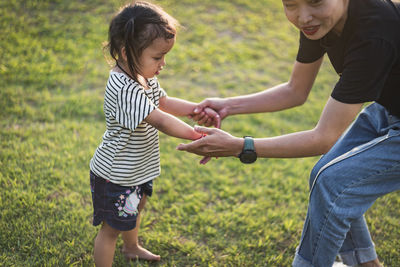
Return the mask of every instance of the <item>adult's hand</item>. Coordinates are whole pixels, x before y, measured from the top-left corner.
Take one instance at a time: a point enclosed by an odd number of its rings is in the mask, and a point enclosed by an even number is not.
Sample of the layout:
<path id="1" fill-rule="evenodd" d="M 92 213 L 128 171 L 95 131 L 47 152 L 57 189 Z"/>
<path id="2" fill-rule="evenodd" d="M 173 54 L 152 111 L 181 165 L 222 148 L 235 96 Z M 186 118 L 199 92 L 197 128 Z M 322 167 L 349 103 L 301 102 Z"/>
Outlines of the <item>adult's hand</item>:
<path id="1" fill-rule="evenodd" d="M 199 103 L 190 116 L 190 118 L 197 122 L 199 125 L 203 125 L 208 127 L 213 125 L 215 126 L 216 125 L 212 123 L 214 122 L 208 119 L 207 121 L 207 117 L 213 117 L 213 115 L 208 114 L 210 109 L 215 112 L 219 115 L 219 119 L 221 120 L 228 116 L 228 113 L 227 100 L 222 98 L 208 98 Z M 209 116 L 205 116 L 205 114 L 209 115 Z"/>
<path id="2" fill-rule="evenodd" d="M 244 142 L 242 138 L 235 137 L 224 131 L 220 129 L 214 128 L 209 128 L 198 126 L 194 126 L 196 131 L 205 135 L 206 136 L 202 138 L 187 144 L 182 144 L 178 145 L 177 150 L 185 151 L 199 155 L 210 157 L 219 157 L 238 156 L 242 150 L 243 144 Z"/>
<path id="3" fill-rule="evenodd" d="M 221 124 L 221 119 L 218 112 L 208 107 L 202 108 L 204 109 L 198 108 L 196 107 L 192 112 L 192 113 L 187 116 L 190 119 L 197 122 L 197 124 L 202 125 L 204 125 L 208 127 L 213 126 L 217 128 L 220 128 Z M 196 110 L 196 112 L 193 111 Z"/>
<path id="4" fill-rule="evenodd" d="M 208 107 L 205 107 L 201 113 L 200 117 L 201 118 L 197 121 L 203 123 L 210 126 L 212 125 L 217 128 L 219 129 L 221 126 L 221 119 L 218 113 L 212 109 Z M 204 165 L 211 160 L 212 157 L 208 156 L 204 156 L 200 161 L 201 162 L 199 163 Z M 205 135 L 206 134 L 202 134 L 204 138 Z"/>

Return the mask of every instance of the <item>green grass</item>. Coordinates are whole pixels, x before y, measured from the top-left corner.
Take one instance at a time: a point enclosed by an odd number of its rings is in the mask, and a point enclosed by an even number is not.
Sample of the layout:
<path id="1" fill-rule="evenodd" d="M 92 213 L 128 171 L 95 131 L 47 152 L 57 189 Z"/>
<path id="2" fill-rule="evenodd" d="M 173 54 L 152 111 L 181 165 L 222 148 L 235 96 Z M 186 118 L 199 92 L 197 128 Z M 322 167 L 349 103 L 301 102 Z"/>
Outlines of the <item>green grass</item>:
<path id="1" fill-rule="evenodd" d="M 89 187 L 88 164 L 105 128 L 102 110 L 104 89 L 109 67 L 103 57 L 102 44 L 106 39 L 108 23 L 113 13 L 124 2 L 99 0 L 76 1 L 12 0 L 0 2 L 0 169 L 0 266 L 92 266 L 93 241 L 98 229 L 91 225 L 91 199 Z M 176 145 L 183 141 L 160 134 L 162 175 L 155 183 L 155 193 L 148 203 L 144 215 L 141 231 L 141 242 L 148 248 L 162 256 L 161 263 L 132 262 L 134 266 L 289 266 L 300 237 L 303 219 L 306 213 L 308 193 L 308 173 L 318 158 L 292 159 L 259 159 L 254 165 L 244 166 L 235 158 L 214 159 L 205 166 L 198 165 L 199 157 L 174 150 Z M 270 0 L 247 1 L 243 0 L 226 1 L 163 0 L 157 2 L 182 23 L 176 46 L 167 57 L 167 67 L 159 77 L 160 82 L 170 95 L 196 101 L 212 96 L 231 96 L 259 91 L 288 79 L 297 50 L 298 33 L 289 24 L 283 14 L 280 1 Z M 237 136 L 250 135 L 257 137 L 271 136 L 310 128 L 314 126 L 337 78 L 329 64 L 325 63 L 307 103 L 301 107 L 273 114 L 242 115 L 226 118 L 222 128 Z M 400 198 L 398 192 L 379 199 L 366 215 L 380 257 L 386 266 L 399 266 L 400 229 L 398 225 Z M 127 265 L 118 249 L 122 244 L 119 240 L 114 266 Z"/>

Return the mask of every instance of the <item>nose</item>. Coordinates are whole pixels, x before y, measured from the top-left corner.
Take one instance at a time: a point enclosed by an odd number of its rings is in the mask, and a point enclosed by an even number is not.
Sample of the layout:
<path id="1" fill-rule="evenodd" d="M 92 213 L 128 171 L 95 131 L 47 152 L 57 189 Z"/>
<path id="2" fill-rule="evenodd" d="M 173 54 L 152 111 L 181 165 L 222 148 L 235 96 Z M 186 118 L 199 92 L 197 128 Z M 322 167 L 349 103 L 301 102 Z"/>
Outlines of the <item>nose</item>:
<path id="1" fill-rule="evenodd" d="M 164 67 L 166 65 L 166 61 L 164 56 L 161 61 L 161 67 Z"/>
<path id="2" fill-rule="evenodd" d="M 299 8 L 298 17 L 298 21 L 300 25 L 306 25 L 310 22 L 312 21 L 313 17 L 311 10 L 306 6 L 303 6 Z"/>

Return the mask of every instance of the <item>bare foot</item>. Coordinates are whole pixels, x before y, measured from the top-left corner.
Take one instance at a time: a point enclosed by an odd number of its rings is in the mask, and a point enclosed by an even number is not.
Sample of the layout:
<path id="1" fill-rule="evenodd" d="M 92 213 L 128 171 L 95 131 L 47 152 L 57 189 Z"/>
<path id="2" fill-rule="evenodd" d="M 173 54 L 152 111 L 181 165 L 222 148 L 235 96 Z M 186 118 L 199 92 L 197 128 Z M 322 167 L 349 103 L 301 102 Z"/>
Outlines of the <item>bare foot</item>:
<path id="1" fill-rule="evenodd" d="M 160 259 L 160 255 L 156 255 L 144 248 L 139 245 L 132 247 L 123 247 L 122 252 L 127 260 L 134 260 L 139 259 L 151 261 L 159 261 Z"/>

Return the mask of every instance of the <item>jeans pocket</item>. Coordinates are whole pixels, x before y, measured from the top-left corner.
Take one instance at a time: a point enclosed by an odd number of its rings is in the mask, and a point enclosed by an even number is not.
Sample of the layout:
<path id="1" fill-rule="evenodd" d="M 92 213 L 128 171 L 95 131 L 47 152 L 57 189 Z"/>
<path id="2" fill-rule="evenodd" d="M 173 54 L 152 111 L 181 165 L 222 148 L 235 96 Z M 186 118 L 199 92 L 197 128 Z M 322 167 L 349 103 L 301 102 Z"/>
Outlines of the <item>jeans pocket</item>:
<path id="1" fill-rule="evenodd" d="M 390 130 L 389 128 L 388 135 L 390 137 L 400 136 L 400 123 L 397 124 L 392 126 Z"/>

